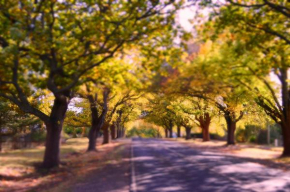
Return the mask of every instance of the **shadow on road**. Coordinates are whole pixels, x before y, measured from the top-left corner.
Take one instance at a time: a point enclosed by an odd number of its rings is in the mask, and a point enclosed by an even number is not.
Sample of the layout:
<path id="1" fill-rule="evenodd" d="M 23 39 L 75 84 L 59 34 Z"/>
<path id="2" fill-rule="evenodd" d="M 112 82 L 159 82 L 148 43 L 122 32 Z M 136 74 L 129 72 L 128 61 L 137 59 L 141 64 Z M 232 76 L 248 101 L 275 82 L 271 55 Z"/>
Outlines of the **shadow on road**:
<path id="1" fill-rule="evenodd" d="M 142 191 L 146 192 L 153 191 L 159 192 L 164 191 L 176 192 L 187 191 L 261 191 L 290 191 L 290 172 L 285 172 L 279 169 L 267 167 L 260 164 L 263 160 L 246 159 L 214 152 L 196 150 L 179 143 L 168 141 L 153 139 L 134 139 L 133 144 L 134 160 L 136 179 L 137 191 Z"/>

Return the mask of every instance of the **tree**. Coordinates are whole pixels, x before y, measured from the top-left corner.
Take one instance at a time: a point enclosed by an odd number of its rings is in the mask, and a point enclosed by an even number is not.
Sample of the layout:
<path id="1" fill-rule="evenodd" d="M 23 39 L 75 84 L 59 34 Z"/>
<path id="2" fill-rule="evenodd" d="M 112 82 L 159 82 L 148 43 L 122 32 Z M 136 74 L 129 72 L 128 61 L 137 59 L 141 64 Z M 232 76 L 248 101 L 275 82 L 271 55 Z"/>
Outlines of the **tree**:
<path id="1" fill-rule="evenodd" d="M 276 122 L 281 125 L 284 149 L 283 156 L 290 156 L 290 122 L 289 117 L 290 111 L 288 77 L 287 72 L 289 69 L 289 50 L 290 38 L 287 24 L 290 16 L 288 12 L 289 2 L 267 1 L 268 0 L 258 1 L 245 1 L 241 2 L 229 0 L 226 4 L 219 4 L 219 9 L 216 9 L 216 13 L 212 15 L 212 21 L 207 24 L 207 28 L 209 28 L 216 33 L 215 37 L 221 34 L 226 34 L 226 39 L 228 43 L 233 46 L 238 54 L 235 58 L 245 70 L 244 74 L 253 78 L 258 82 L 264 85 L 259 87 L 250 81 L 244 78 L 240 79 L 240 83 L 246 87 L 253 95 L 258 105 L 265 110 L 266 114 Z M 275 75 L 279 81 L 273 82 L 273 75 Z M 280 94 L 277 94 L 277 82 Z"/>
<path id="2" fill-rule="evenodd" d="M 170 1 L 164 1 L 157 3 L 152 3 L 145 1 L 110 1 L 106 2 L 100 1 L 36 1 L 27 0 L 23 1 L 1 1 L 0 26 L 0 56 L 1 64 L 0 95 L 16 104 L 22 111 L 35 115 L 45 123 L 47 131 L 43 167 L 48 168 L 59 166 L 59 143 L 61 131 L 68 105 L 77 88 L 85 79 L 83 78 L 86 73 L 111 58 L 124 47 L 140 43 L 154 41 L 153 37 L 158 36 L 163 33 L 168 35 L 172 29 L 171 24 L 174 20 L 174 12 L 182 3 L 174 3 Z M 31 99 L 36 89 L 50 90 L 54 97 L 54 102 L 50 113 L 46 114 L 38 108 L 33 105 Z M 164 12 L 166 8 L 173 5 L 173 9 Z"/>
<path id="3" fill-rule="evenodd" d="M 109 128 L 115 123 L 111 121 L 116 118 L 116 122 L 117 130 L 122 129 L 124 124 L 127 121 L 128 115 L 131 113 L 127 114 L 125 113 L 126 103 L 127 105 L 130 100 L 134 100 L 138 98 L 138 96 L 130 91 L 126 91 L 125 93 L 119 92 L 120 93 L 116 96 L 115 101 L 112 101 L 110 105 L 112 107 L 110 107 L 108 115 L 106 117 L 105 122 L 102 128 L 104 135 L 103 144 L 105 144 L 109 143 Z M 116 132 L 122 134 L 117 134 L 117 137 L 123 137 L 124 135 L 124 130 L 120 131 L 122 132 Z M 113 117 L 117 115 L 116 112 L 118 113 L 118 117 Z"/>
<path id="4" fill-rule="evenodd" d="M 243 111 L 249 99 L 254 99 L 249 96 L 249 91 L 242 86 L 239 81 L 232 78 L 241 74 L 241 69 L 234 70 L 237 64 L 235 60 L 234 50 L 219 42 L 215 43 L 210 41 L 204 43 L 199 45 L 199 52 L 189 53 L 188 59 L 184 61 L 183 65 L 179 66 L 177 74 L 168 81 L 166 85 L 167 87 L 166 92 L 191 101 L 192 102 L 186 106 L 190 106 L 193 108 L 185 107 L 184 106 L 183 111 L 195 115 L 194 120 L 201 129 L 203 134 L 203 140 L 205 141 L 209 140 L 209 127 L 211 118 L 215 113 L 214 106 L 217 107 L 220 112 L 222 112 L 227 123 L 228 139 L 227 144 L 235 144 L 234 139 L 236 123 L 243 117 Z M 174 87 L 173 91 L 170 87 Z M 240 117 L 236 115 L 240 113 Z M 225 49 L 221 49 L 222 46 Z"/>
<path id="5" fill-rule="evenodd" d="M 172 109 L 172 105 L 168 97 L 162 93 L 158 94 L 156 94 L 148 96 L 148 103 L 146 107 L 146 113 L 145 117 L 144 117 L 146 121 L 151 122 L 164 128 L 165 133 L 165 137 L 169 137 L 172 138 L 173 136 L 173 128 L 175 124 L 175 123 L 178 119 L 175 112 Z"/>

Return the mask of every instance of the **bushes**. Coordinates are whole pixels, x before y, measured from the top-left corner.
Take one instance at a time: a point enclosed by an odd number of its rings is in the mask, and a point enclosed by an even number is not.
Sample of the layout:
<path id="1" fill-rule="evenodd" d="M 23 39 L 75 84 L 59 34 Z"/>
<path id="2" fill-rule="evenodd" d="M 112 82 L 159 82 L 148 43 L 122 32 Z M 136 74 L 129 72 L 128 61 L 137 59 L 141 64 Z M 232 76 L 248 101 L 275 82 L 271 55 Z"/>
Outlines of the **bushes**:
<path id="1" fill-rule="evenodd" d="M 226 139 L 225 136 L 221 136 L 218 134 L 214 134 L 210 133 L 210 139 L 217 140 L 225 140 Z M 203 136 L 202 133 L 191 133 L 191 138 L 201 138 L 202 140 Z"/>
<path id="2" fill-rule="evenodd" d="M 64 133 L 68 134 L 69 135 L 73 138 L 75 138 L 79 136 L 77 135 L 81 135 L 83 136 L 87 135 L 87 130 L 84 126 L 84 128 L 80 128 L 68 126 L 64 126 Z"/>
<path id="3" fill-rule="evenodd" d="M 31 133 L 31 141 L 34 142 L 44 142 L 46 138 L 46 132 L 44 131 L 35 131 Z"/>
<path id="4" fill-rule="evenodd" d="M 236 140 L 239 142 L 245 142 L 261 144 L 267 144 L 268 142 L 268 130 L 262 127 L 263 126 L 251 125 L 246 125 L 244 129 L 239 127 L 236 132 Z M 270 143 L 273 143 L 275 139 L 281 139 L 281 130 L 279 125 L 275 124 L 271 125 L 270 126 Z"/>

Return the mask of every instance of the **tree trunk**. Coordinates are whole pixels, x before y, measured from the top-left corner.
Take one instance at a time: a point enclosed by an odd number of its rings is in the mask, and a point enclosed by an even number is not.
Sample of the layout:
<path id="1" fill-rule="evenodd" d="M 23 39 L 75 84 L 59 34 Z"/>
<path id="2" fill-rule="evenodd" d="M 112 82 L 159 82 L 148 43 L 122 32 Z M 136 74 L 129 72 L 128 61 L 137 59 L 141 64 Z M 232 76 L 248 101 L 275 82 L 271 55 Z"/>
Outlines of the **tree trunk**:
<path id="1" fill-rule="evenodd" d="M 169 137 L 172 138 L 173 138 L 173 131 L 172 127 L 170 128 L 169 129 Z"/>
<path id="2" fill-rule="evenodd" d="M 202 128 L 203 142 L 210 141 L 209 126 L 206 126 Z"/>
<path id="3" fill-rule="evenodd" d="M 106 123 L 105 123 L 102 128 L 103 132 L 103 143 L 101 144 L 108 144 L 109 142 L 109 125 Z"/>
<path id="4" fill-rule="evenodd" d="M 114 124 L 113 123 L 110 127 L 111 134 L 111 138 L 112 140 L 116 139 L 116 128 Z"/>
<path id="5" fill-rule="evenodd" d="M 121 126 L 119 123 L 117 126 L 117 138 L 121 138 L 122 137 L 122 133 Z"/>
<path id="6" fill-rule="evenodd" d="M 93 124 L 91 128 L 88 135 L 89 143 L 88 150 L 86 151 L 94 151 L 96 150 L 96 146 L 97 136 L 99 132 L 99 128 L 98 128 L 97 124 Z"/>
<path id="7" fill-rule="evenodd" d="M 191 139 L 191 128 L 189 127 L 185 127 L 186 133 L 186 138 L 184 139 L 188 140 Z"/>
<path id="8" fill-rule="evenodd" d="M 122 126 L 121 131 L 121 138 L 124 138 L 125 136 L 125 128 L 126 127 Z"/>
<path id="9" fill-rule="evenodd" d="M 181 131 L 181 127 L 179 125 L 177 128 L 177 137 L 181 137 L 181 133 L 180 135 Z"/>
<path id="10" fill-rule="evenodd" d="M 91 106 L 91 115 L 92 125 L 89 131 L 88 137 L 89 141 L 88 150 L 86 151 L 96 151 L 97 136 L 98 136 L 100 130 L 103 125 L 103 119 L 101 119 L 105 117 L 98 117 L 98 113 L 96 108 L 92 108 Z"/>
<path id="11" fill-rule="evenodd" d="M 60 144 L 61 132 L 66 112 L 68 107 L 69 101 L 66 96 L 60 96 L 55 98 L 54 104 L 51 113 L 50 120 L 47 122 L 45 122 L 46 127 L 47 131 L 46 141 L 45 148 L 44 158 L 42 166 L 45 168 L 49 168 L 56 167 L 59 165 L 60 161 Z"/>
<path id="12" fill-rule="evenodd" d="M 117 136 L 115 137 L 120 138 L 120 131 L 118 126 L 117 129 Z"/>
<path id="13" fill-rule="evenodd" d="M 167 128 L 163 129 L 165 130 L 165 138 L 168 138 L 169 133 L 168 135 L 168 129 Z"/>
<path id="14" fill-rule="evenodd" d="M 82 137 L 85 137 L 86 133 L 86 128 L 84 127 L 82 127 Z"/>
<path id="15" fill-rule="evenodd" d="M 282 127 L 283 145 L 283 151 L 282 156 L 285 157 L 289 157 L 290 155 L 290 123 L 285 123 L 287 122 L 283 123 L 282 122 L 281 129 Z"/>
<path id="16" fill-rule="evenodd" d="M 103 108 L 101 115 L 99 117 L 99 114 L 97 106 L 97 96 L 96 94 L 95 99 L 92 95 L 88 95 L 88 99 L 90 103 L 91 113 L 91 125 L 92 125 L 88 135 L 89 141 L 88 151 L 95 151 L 96 149 L 96 141 L 100 130 L 103 126 L 105 122 L 105 120 L 107 113 L 107 101 L 108 93 L 106 92 L 104 92 L 103 101 L 104 101 Z"/>
<path id="17" fill-rule="evenodd" d="M 227 123 L 227 133 L 228 131 L 227 135 L 228 133 L 227 138 L 227 145 L 234 145 L 235 143 L 235 135 L 236 125 L 236 121 L 232 119 L 234 118 L 232 117 L 228 114 L 225 114 L 225 118 Z"/>
<path id="18" fill-rule="evenodd" d="M 211 121 L 211 118 L 208 112 L 204 112 L 204 113 L 200 115 L 195 118 L 199 123 L 200 127 L 202 131 L 203 139 L 204 142 L 210 140 L 209 130 L 209 126 Z"/>
<path id="19" fill-rule="evenodd" d="M 2 127 L 0 122 L 0 152 L 2 152 Z"/>
<path id="20" fill-rule="evenodd" d="M 61 135 L 60 137 L 62 126 L 57 123 L 53 123 L 49 122 L 51 123 L 46 123 L 47 132 L 45 148 L 45 153 L 44 157 L 43 166 L 44 168 L 48 168 L 57 167 L 59 164 L 60 160 L 59 155 L 60 157 L 60 141 Z"/>

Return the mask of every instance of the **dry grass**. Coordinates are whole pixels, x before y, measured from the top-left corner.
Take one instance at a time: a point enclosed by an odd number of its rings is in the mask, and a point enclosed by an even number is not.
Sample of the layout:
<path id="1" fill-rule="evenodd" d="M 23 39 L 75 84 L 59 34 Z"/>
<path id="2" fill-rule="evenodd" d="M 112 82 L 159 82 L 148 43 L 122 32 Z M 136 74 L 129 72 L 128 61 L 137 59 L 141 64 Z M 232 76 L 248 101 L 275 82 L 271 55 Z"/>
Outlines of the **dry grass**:
<path id="1" fill-rule="evenodd" d="M 88 143 L 88 138 L 77 138 L 75 139 L 69 139 L 66 143 L 61 146 L 61 157 L 62 165 L 58 168 L 53 169 L 48 172 L 47 170 L 36 169 L 35 165 L 41 163 L 44 151 L 44 147 L 42 146 L 32 149 L 24 149 L 7 152 L 0 154 L 0 191 L 39 191 L 43 188 L 51 187 L 57 183 L 61 182 L 69 177 L 74 177 L 75 173 L 81 174 L 84 172 L 89 171 L 90 167 L 84 168 L 84 166 L 94 163 L 104 156 L 109 151 L 120 144 L 114 143 L 105 145 L 101 145 L 98 141 L 98 152 L 85 153 Z"/>
<path id="2" fill-rule="evenodd" d="M 181 142 L 193 147 L 206 150 L 214 150 L 218 152 L 223 152 L 223 153 L 241 157 L 243 158 L 260 159 L 269 160 L 273 162 L 286 164 L 290 166 L 290 158 L 278 158 L 281 156 L 283 148 L 281 147 L 274 147 L 265 145 L 247 144 L 238 144 L 231 146 L 227 146 L 225 141 L 214 141 L 214 140 L 206 142 L 202 142 L 202 140 L 201 139 L 197 139 L 185 140 L 182 138 L 179 138 L 175 139 L 170 139 L 172 140 L 176 140 L 179 142 Z"/>

